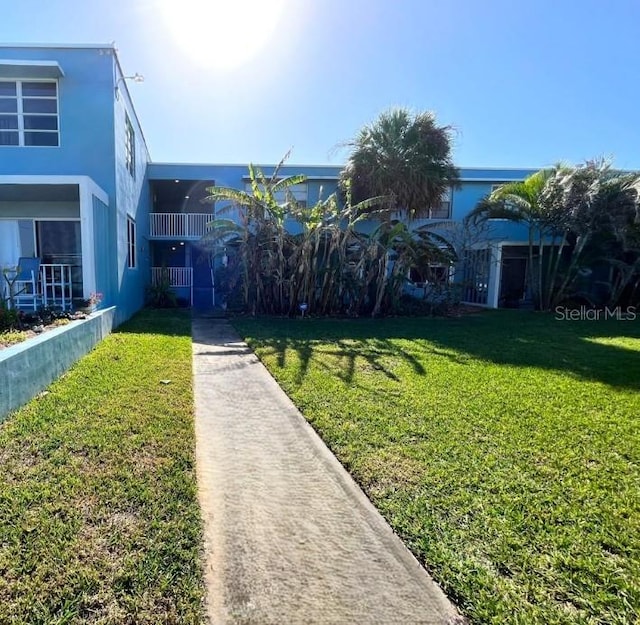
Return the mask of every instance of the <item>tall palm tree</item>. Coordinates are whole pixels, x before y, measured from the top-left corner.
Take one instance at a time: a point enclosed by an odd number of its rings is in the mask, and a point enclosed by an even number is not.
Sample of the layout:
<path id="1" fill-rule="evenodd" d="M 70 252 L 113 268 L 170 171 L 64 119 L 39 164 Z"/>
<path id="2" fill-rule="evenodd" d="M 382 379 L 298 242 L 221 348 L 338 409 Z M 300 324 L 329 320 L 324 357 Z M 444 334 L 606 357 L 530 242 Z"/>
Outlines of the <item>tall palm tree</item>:
<path id="1" fill-rule="evenodd" d="M 429 231 L 410 231 L 406 224 L 395 221 L 384 221 L 376 231 L 367 236 L 355 228 L 375 205 L 380 205 L 382 198 L 376 197 L 352 205 L 348 191 L 344 204 L 334 194 L 310 207 L 298 205 L 288 190 L 303 177 L 278 178 L 277 173 L 267 179 L 260 171 L 250 168 L 251 192 L 213 186 L 204 201 L 227 200 L 239 212 L 240 220 L 215 219 L 200 244 L 214 253 L 225 247 L 234 247 L 242 274 L 243 299 L 246 310 L 255 313 L 296 315 L 299 303 L 306 303 L 309 313 L 322 315 L 331 314 L 370 314 L 374 316 L 391 311 L 397 306 L 411 266 L 427 266 L 431 262 L 449 262 L 453 256 L 445 242 L 437 233 Z M 297 222 L 296 234 L 292 234 L 286 227 L 285 216 Z M 283 203 L 278 203 L 275 196 L 284 190 L 288 199 Z"/>
<path id="2" fill-rule="evenodd" d="M 409 217 L 429 217 L 431 210 L 438 207 L 448 190 L 459 183 L 459 173 L 452 161 L 451 148 L 453 128 L 449 126 L 439 126 L 432 112 L 412 113 L 406 109 L 398 108 L 382 113 L 374 122 L 362 128 L 353 140 L 345 144 L 351 151 L 340 178 L 343 186 L 348 183 L 356 203 L 366 198 L 383 196 L 392 200 L 384 206 L 378 206 L 379 210 L 406 210 Z"/>

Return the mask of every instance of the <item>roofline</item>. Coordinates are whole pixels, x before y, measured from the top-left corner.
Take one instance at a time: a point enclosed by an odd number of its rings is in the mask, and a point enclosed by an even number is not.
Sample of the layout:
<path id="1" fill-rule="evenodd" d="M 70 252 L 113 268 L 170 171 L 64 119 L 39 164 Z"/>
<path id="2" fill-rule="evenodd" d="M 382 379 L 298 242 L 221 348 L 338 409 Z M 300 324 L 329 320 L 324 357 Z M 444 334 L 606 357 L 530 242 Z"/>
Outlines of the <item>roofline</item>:
<path id="1" fill-rule="evenodd" d="M 252 163 L 248 161 L 243 163 L 231 163 L 211 162 L 207 163 L 185 162 L 161 162 L 151 161 L 150 165 L 173 166 L 185 166 L 218 167 L 247 167 L 251 164 L 252 166 L 264 168 L 269 167 L 276 168 L 277 163 L 260 164 Z M 333 165 L 334 164 L 318 165 L 309 165 L 297 163 L 289 164 L 284 163 L 281 167 L 289 167 L 321 168 L 325 169 L 328 168 L 343 167 L 343 164 Z"/>
<path id="2" fill-rule="evenodd" d="M 498 167 L 468 166 L 461 166 L 455 166 L 459 169 L 471 170 L 480 171 L 484 170 L 491 171 L 521 171 L 525 170 L 529 171 L 539 171 L 540 169 L 544 169 L 544 167 Z"/>
<path id="3" fill-rule="evenodd" d="M 151 157 L 149 145 L 146 138 L 141 120 L 138 115 L 135 105 L 127 84 L 127 80 L 122 80 L 122 84 L 126 93 L 134 115 L 140 130 L 140 133 L 146 149 L 147 164 L 151 162 Z M 117 69 L 120 73 L 121 78 L 125 78 L 125 74 L 119 59 L 118 51 L 114 43 L 110 45 Z M 115 78 L 115 82 L 114 89 L 119 88 L 118 83 L 120 82 L 120 78 L 116 77 Z"/>
<path id="4" fill-rule="evenodd" d="M 31 43 L 22 42 L 18 43 L 0 43 L 0 48 L 43 48 L 66 49 L 111 49 L 115 50 L 115 42 L 103 44 L 67 44 L 45 43 Z"/>
<path id="5" fill-rule="evenodd" d="M 248 167 L 250 164 L 257 167 L 266 168 L 268 167 L 275 168 L 277 163 L 258 164 L 249 162 L 239 163 L 210 162 L 206 163 L 200 162 L 164 162 L 151 161 L 150 165 L 171 166 L 188 166 L 211 167 Z M 471 167 L 461 166 L 456 166 L 458 170 L 477 171 L 511 171 L 515 172 L 530 171 L 538 171 L 544 168 L 538 167 L 489 167 L 475 166 Z M 298 163 L 289 164 L 285 163 L 281 167 L 298 167 L 324 169 L 331 168 L 342 168 L 345 163 L 337 164 L 313 165 Z"/>

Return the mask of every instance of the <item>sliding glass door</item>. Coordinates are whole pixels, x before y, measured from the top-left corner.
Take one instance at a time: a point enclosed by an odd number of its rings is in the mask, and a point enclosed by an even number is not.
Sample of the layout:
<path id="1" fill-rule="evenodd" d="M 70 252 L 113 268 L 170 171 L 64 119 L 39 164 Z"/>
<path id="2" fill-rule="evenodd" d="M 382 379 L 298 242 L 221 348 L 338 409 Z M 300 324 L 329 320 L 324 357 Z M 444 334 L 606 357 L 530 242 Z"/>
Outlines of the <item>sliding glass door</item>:
<path id="1" fill-rule="evenodd" d="M 60 265 L 67 265 L 71 267 L 72 294 L 75 299 L 83 297 L 82 281 L 81 221 L 53 221 L 35 220 L 35 228 L 37 252 L 43 264 Z"/>

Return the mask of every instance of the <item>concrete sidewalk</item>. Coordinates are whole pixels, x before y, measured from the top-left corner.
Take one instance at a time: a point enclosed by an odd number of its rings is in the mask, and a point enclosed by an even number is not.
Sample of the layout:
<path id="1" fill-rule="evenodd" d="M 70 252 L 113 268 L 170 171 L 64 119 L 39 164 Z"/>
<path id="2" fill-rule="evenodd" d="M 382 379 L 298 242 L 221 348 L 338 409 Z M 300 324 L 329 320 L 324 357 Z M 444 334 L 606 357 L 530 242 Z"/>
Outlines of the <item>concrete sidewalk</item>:
<path id="1" fill-rule="evenodd" d="M 262 365 L 225 320 L 193 319 L 193 355 L 199 495 L 205 524 L 207 607 L 212 624 L 275 625 L 449 624 L 463 622 L 453 606 L 401 542 Z"/>

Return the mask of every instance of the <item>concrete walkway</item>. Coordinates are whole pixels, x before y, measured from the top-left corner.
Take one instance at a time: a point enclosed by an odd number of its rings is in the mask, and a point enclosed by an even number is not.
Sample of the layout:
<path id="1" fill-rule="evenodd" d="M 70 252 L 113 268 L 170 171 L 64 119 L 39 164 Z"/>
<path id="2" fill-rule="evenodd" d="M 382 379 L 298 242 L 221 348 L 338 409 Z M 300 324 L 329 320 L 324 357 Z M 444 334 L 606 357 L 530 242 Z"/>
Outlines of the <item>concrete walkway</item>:
<path id="1" fill-rule="evenodd" d="M 287 625 L 449 624 L 463 622 L 448 600 L 397 537 L 266 370 L 225 320 L 193 319 L 193 355 L 199 495 L 205 524 L 207 607 L 212 624 Z"/>

